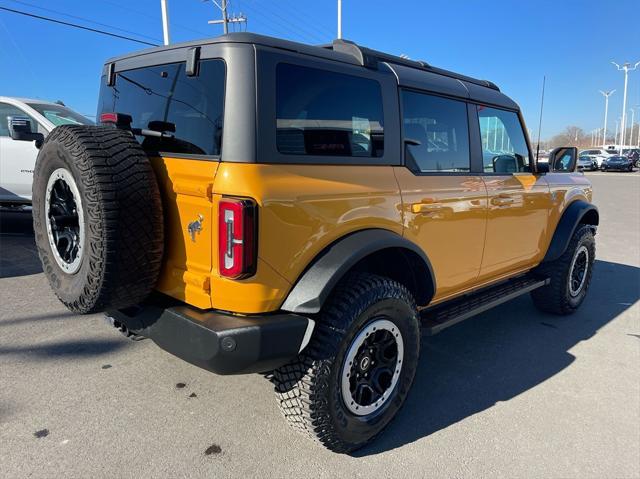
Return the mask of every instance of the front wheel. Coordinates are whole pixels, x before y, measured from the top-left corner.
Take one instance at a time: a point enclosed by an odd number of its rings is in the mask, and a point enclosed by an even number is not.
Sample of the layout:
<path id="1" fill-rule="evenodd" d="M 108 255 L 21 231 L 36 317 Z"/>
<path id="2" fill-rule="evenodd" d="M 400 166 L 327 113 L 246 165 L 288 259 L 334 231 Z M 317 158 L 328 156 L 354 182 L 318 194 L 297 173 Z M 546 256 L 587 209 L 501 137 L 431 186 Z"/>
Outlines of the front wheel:
<path id="1" fill-rule="evenodd" d="M 405 401 L 413 380 L 418 362 L 420 345 L 420 332 L 417 309 L 413 297 L 403 285 L 389 279 L 370 274 L 356 273 L 341 282 L 321 312 L 311 343 L 296 361 L 276 370 L 273 377 L 278 404 L 284 416 L 293 427 L 335 452 L 350 452 L 367 444 L 391 421 Z"/>
<path id="2" fill-rule="evenodd" d="M 538 268 L 537 273 L 550 279 L 550 284 L 532 291 L 531 295 L 535 305 L 542 311 L 560 315 L 566 315 L 575 312 L 585 298 L 590 285 L 595 257 L 595 241 L 592 225 L 581 225 L 575 232 L 566 250 L 561 257 L 548 263 L 544 263 Z"/>

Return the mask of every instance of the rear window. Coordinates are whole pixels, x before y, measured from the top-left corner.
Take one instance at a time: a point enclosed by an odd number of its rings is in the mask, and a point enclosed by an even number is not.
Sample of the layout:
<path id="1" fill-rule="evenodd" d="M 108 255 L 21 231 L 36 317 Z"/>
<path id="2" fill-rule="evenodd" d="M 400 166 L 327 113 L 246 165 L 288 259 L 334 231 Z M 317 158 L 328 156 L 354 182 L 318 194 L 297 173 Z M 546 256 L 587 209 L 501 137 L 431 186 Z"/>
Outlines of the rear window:
<path id="1" fill-rule="evenodd" d="M 277 66 L 277 89 L 276 93 L 277 113 L 277 129 L 276 140 L 278 152 L 289 155 L 341 156 L 352 157 L 382 157 L 384 150 L 384 135 L 382 97 L 380 85 L 377 81 L 360 77 L 289 64 L 282 63 Z"/>
<path id="2" fill-rule="evenodd" d="M 175 63 L 117 72 L 115 86 L 109 87 L 103 79 L 98 107 L 98 116 L 104 112 L 124 113 L 133 117 L 132 128 L 149 129 L 151 122 L 168 122 L 175 125 L 174 139 L 161 139 L 154 137 L 140 137 L 143 147 L 149 151 L 206 155 L 220 155 L 222 134 L 225 80 L 225 63 L 221 60 L 205 60 L 200 62 L 198 76 L 186 76 L 184 63 Z"/>

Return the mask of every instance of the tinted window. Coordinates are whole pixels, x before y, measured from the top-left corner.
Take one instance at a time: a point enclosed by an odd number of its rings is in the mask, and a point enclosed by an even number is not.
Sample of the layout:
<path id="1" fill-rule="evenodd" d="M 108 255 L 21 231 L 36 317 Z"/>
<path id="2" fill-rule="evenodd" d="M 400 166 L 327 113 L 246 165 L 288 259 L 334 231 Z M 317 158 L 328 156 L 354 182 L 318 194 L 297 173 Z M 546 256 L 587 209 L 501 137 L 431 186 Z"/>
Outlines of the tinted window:
<path id="1" fill-rule="evenodd" d="M 482 144 L 484 172 L 509 173 L 530 171 L 530 163 L 529 152 L 521 124 L 518 115 L 514 112 L 496 109 L 483 106 L 477 106 Z"/>
<path id="2" fill-rule="evenodd" d="M 150 137 L 139 138 L 146 150 L 207 155 L 219 155 L 221 147 L 225 78 L 225 66 L 222 60 L 205 60 L 200 63 L 198 76 L 190 77 L 185 74 L 184 63 L 179 63 L 155 66 L 121 72 L 117 73 L 115 86 L 109 87 L 103 82 L 98 109 L 98 118 L 101 112 L 113 112 L 130 114 L 133 118 L 132 127 L 147 129 L 151 127 L 151 122 L 159 121 L 173 123 L 175 127 L 175 139 L 161 139 Z"/>
<path id="3" fill-rule="evenodd" d="M 404 91 L 402 95 L 403 109 L 404 138 L 411 141 L 407 143 L 407 162 L 412 169 L 416 169 L 422 172 L 463 172 L 470 171 L 470 163 L 467 108 L 464 102 L 414 92 Z"/>
<path id="4" fill-rule="evenodd" d="M 56 126 L 67 124 L 84 125 L 90 125 L 94 123 L 87 118 L 62 105 L 52 104 L 28 103 L 28 105 L 39 113 Z"/>
<path id="5" fill-rule="evenodd" d="M 377 81 L 354 76 L 288 64 L 278 64 L 277 69 L 277 90 L 276 94 L 277 112 L 277 148 L 282 154 L 303 155 L 364 157 L 382 157 L 384 147 L 382 93 Z"/>

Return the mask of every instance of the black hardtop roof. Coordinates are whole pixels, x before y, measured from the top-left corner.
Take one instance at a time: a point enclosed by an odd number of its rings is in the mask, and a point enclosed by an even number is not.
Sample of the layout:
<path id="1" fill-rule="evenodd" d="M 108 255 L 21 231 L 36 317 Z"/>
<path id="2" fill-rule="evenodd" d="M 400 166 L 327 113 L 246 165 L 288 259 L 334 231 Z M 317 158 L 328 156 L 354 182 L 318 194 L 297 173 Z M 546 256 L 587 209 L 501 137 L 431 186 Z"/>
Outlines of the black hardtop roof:
<path id="1" fill-rule="evenodd" d="M 223 35 L 216 37 L 185 42 L 145 49 L 109 59 L 106 64 L 115 63 L 127 59 L 129 63 L 136 58 L 156 53 L 222 43 L 244 43 L 274 48 L 370 68 L 377 68 L 380 63 L 384 63 L 394 72 L 400 86 L 427 90 L 450 95 L 463 97 L 477 101 L 513 109 L 519 109 L 517 104 L 501 92 L 495 84 L 487 80 L 482 80 L 432 66 L 426 62 L 413 60 L 363 47 L 346 40 L 334 40 L 332 44 L 320 45 L 310 45 L 253 33 L 242 32 Z"/>

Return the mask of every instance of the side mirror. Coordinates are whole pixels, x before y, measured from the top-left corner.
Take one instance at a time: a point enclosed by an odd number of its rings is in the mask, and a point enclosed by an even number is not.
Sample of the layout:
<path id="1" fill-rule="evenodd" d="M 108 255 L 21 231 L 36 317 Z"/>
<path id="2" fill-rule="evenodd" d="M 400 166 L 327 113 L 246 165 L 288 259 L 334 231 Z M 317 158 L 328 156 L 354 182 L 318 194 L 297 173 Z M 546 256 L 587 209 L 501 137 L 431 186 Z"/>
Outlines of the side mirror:
<path id="1" fill-rule="evenodd" d="M 573 172 L 576 170 L 578 154 L 578 149 L 575 147 L 560 147 L 555 149 L 550 153 L 548 167 L 550 171 L 559 172 Z"/>
<path id="2" fill-rule="evenodd" d="M 44 135 L 40 133 L 34 133 L 32 130 L 31 120 L 29 117 L 17 116 L 8 117 L 8 127 L 11 138 L 18 141 L 35 141 L 35 146 L 39 149 L 42 145 L 44 141 Z"/>
<path id="3" fill-rule="evenodd" d="M 493 167 L 493 171 L 497 173 L 515 173 L 519 171 L 517 158 L 513 155 L 500 155 L 493 157 L 492 161 Z"/>

